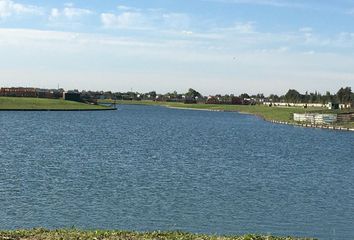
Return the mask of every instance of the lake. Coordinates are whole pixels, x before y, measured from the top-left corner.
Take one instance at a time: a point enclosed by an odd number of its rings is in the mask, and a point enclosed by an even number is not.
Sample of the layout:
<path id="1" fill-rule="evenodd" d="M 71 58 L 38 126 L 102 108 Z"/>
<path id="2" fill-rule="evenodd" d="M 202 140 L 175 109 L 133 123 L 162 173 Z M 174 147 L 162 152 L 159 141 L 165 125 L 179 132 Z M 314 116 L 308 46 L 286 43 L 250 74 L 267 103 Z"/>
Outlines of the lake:
<path id="1" fill-rule="evenodd" d="M 75 227 L 86 229 L 112 229 L 145 231 L 150 230 L 180 230 L 198 233 L 227 234 L 261 233 L 278 235 L 307 236 L 323 239 L 354 239 L 354 133 L 304 128 L 269 123 L 253 116 L 235 113 L 168 109 L 163 107 L 121 105 L 118 111 L 98 112 L 0 112 L 0 229 L 9 229 L 40 227 L 51 228 Z"/>

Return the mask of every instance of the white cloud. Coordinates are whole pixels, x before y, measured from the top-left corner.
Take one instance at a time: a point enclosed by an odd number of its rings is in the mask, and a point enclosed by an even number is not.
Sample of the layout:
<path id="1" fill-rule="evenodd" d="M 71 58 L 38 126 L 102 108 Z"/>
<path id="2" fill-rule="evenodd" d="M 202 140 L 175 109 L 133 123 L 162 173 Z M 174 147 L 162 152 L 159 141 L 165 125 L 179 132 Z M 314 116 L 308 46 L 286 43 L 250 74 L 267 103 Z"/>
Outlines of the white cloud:
<path id="1" fill-rule="evenodd" d="M 63 4 L 65 5 L 63 6 L 68 7 L 74 7 L 74 3 L 70 2 L 68 2 Z"/>
<path id="2" fill-rule="evenodd" d="M 66 17 L 71 18 L 77 17 L 81 17 L 85 15 L 89 15 L 93 13 L 91 10 L 78 8 L 66 7 L 68 8 L 64 8 L 63 13 Z"/>
<path id="3" fill-rule="evenodd" d="M 331 54 L 319 52 L 314 48 L 309 47 L 307 54 L 304 49 L 296 52 L 296 45 L 283 43 L 300 42 L 295 36 L 289 40 L 283 35 L 270 35 L 259 33 L 250 34 L 252 38 L 261 38 L 257 43 L 258 49 L 262 49 L 263 40 L 269 37 L 267 41 L 272 42 L 278 38 L 283 39 L 271 50 L 258 51 L 243 48 L 244 43 L 241 37 L 245 34 L 236 35 L 230 34 L 231 38 L 210 41 L 206 38 L 195 39 L 189 40 L 198 33 L 188 31 L 182 34 L 188 35 L 187 40 L 177 40 L 178 36 L 173 35 L 171 39 L 164 38 L 168 35 L 160 31 L 155 39 L 144 36 L 137 36 L 129 38 L 113 37 L 107 34 L 88 34 L 68 32 L 31 30 L 27 29 L 0 29 L 0 49 L 2 53 L 0 60 L 11 67 L 0 69 L 1 74 L 4 84 L 14 85 L 13 79 L 18 79 L 18 85 L 26 85 L 26 80 L 33 84 L 42 84 L 46 86 L 58 83 L 69 88 L 84 88 L 120 90 L 125 87 L 138 89 L 166 91 L 190 87 L 191 82 L 199 81 L 196 87 L 207 93 L 213 94 L 217 91 L 230 91 L 230 86 L 244 92 L 261 90 L 265 93 L 272 91 L 274 86 L 279 86 L 279 92 L 286 91 L 290 86 L 301 89 L 309 85 L 317 90 L 337 89 L 337 85 L 351 85 L 354 74 L 353 69 L 354 60 L 350 54 Z M 352 35 L 348 33 L 343 35 L 345 41 L 349 41 Z M 232 59 L 235 55 L 240 60 L 235 63 Z M 12 73 L 1 69 L 15 69 Z M 234 49 L 240 45 L 243 52 Z M 225 49 L 218 49 L 213 47 L 223 46 Z M 298 36 L 302 36 L 300 32 L 294 31 Z M 229 41 L 234 45 L 223 44 Z M 166 82 L 166 78 L 170 79 L 175 80 Z M 207 45 L 216 41 L 214 45 Z M 44 70 L 40 66 L 44 66 Z"/>
<path id="4" fill-rule="evenodd" d="M 51 11 L 50 17 L 53 18 L 58 18 L 61 14 L 59 9 L 55 8 L 54 7 Z"/>
<path id="5" fill-rule="evenodd" d="M 274 54 L 278 53 L 279 54 L 289 52 L 290 48 L 288 47 L 278 47 L 280 48 L 270 49 L 262 49 L 259 51 L 255 51 L 263 54 Z"/>
<path id="6" fill-rule="evenodd" d="M 76 39 L 80 35 L 77 33 L 62 32 L 54 31 L 45 31 L 30 29 L 0 29 L 0 45 L 15 45 L 13 46 L 22 45 L 35 46 L 36 43 L 43 44 L 43 42 L 60 41 L 71 41 Z"/>
<path id="7" fill-rule="evenodd" d="M 302 54 L 306 55 L 314 55 L 316 52 L 312 50 L 308 51 L 307 51 Z"/>
<path id="8" fill-rule="evenodd" d="M 254 22 L 237 22 L 232 25 L 234 26 L 229 27 L 212 29 L 211 31 L 215 32 L 224 33 L 225 35 L 232 34 L 252 34 L 256 33 L 255 24 Z"/>
<path id="9" fill-rule="evenodd" d="M 190 24 L 190 18 L 187 14 L 181 13 L 163 13 L 162 16 L 165 26 L 169 28 L 178 28 L 176 29 L 184 28 L 188 28 Z"/>
<path id="10" fill-rule="evenodd" d="M 339 47 L 343 48 L 347 48 L 349 47 L 354 48 L 354 32 L 341 32 L 336 38 L 332 40 L 332 44 L 336 44 Z"/>
<path id="11" fill-rule="evenodd" d="M 242 22 L 238 22 L 236 23 L 235 24 L 233 28 L 237 31 L 237 32 L 246 34 L 249 33 L 253 33 L 255 32 L 254 23 L 252 22 L 240 23 Z"/>
<path id="12" fill-rule="evenodd" d="M 188 35 L 192 35 L 195 33 L 192 31 L 188 31 L 184 30 L 183 29 L 182 34 Z"/>
<path id="13" fill-rule="evenodd" d="M 124 5 L 121 5 L 117 6 L 117 9 L 125 11 L 131 10 L 131 7 L 129 7 Z"/>
<path id="14" fill-rule="evenodd" d="M 85 16 L 93 14 L 93 11 L 92 11 L 88 9 L 76 8 L 71 5 L 66 4 L 66 6 L 64 9 L 60 10 L 57 8 L 52 8 L 51 11 L 49 19 L 52 20 L 56 20 L 60 18 L 64 18 L 72 20 L 73 19 L 78 19 Z"/>
<path id="15" fill-rule="evenodd" d="M 254 50 L 259 51 L 267 50 L 272 51 L 278 49 L 282 46 L 286 46 L 290 48 L 286 51 L 293 52 L 305 52 L 311 50 L 317 51 L 315 53 L 324 52 L 331 52 L 342 51 L 345 49 L 352 51 L 354 48 L 354 33 L 348 32 L 337 33 L 330 36 L 323 35 L 312 30 L 312 28 L 306 27 L 292 31 L 286 32 L 267 32 L 256 29 L 256 23 L 250 22 L 238 22 L 232 26 L 221 28 L 216 28 L 208 30 L 204 33 L 217 36 L 216 40 L 209 39 L 214 46 L 222 45 L 226 49 L 231 49 L 234 51 L 245 52 Z M 193 36 L 194 34 L 189 35 Z"/>
<path id="16" fill-rule="evenodd" d="M 179 30 L 188 28 L 190 24 L 190 19 L 189 15 L 183 13 L 173 12 L 167 12 L 163 9 L 155 8 L 139 9 L 132 7 L 122 5 L 117 7 L 119 11 L 117 13 L 111 12 L 101 13 L 101 22 L 105 28 L 115 28 L 138 29 L 179 29 Z"/>
<path id="17" fill-rule="evenodd" d="M 21 4 L 11 0 L 0 0 L 0 19 L 4 19 L 12 16 L 17 15 L 31 14 L 38 15 L 42 13 L 42 10 L 38 7 L 37 6 Z"/>
<path id="18" fill-rule="evenodd" d="M 107 13 L 102 13 L 101 16 L 101 21 L 104 27 L 107 28 L 143 28 L 147 27 L 147 24 L 146 20 L 142 14 L 137 12 L 123 12 L 123 13 L 116 15 L 117 14 Z"/>
<path id="19" fill-rule="evenodd" d="M 298 3 L 290 2 L 292 1 L 280 0 L 206 0 L 204 1 L 215 2 L 231 3 L 238 4 L 244 4 L 259 5 L 275 7 L 280 7 L 297 8 L 301 8 L 306 7 L 303 5 Z"/>
<path id="20" fill-rule="evenodd" d="M 120 5 L 116 7 L 118 8 L 117 9 L 121 11 L 140 11 L 140 9 L 124 5 Z"/>
<path id="21" fill-rule="evenodd" d="M 310 27 L 303 27 L 299 29 L 299 32 L 303 32 L 306 33 L 311 32 L 314 30 Z"/>
<path id="22" fill-rule="evenodd" d="M 166 35 L 172 38 L 177 38 L 175 39 L 181 38 L 181 40 L 187 40 L 185 39 L 193 40 L 194 42 L 202 40 L 206 42 L 211 41 L 221 40 L 223 39 L 223 35 L 215 33 L 198 32 L 189 30 L 182 30 L 176 29 L 178 30 L 163 30 L 161 33 L 161 34 Z M 220 47 L 211 46 L 207 48 L 210 49 L 215 49 Z"/>

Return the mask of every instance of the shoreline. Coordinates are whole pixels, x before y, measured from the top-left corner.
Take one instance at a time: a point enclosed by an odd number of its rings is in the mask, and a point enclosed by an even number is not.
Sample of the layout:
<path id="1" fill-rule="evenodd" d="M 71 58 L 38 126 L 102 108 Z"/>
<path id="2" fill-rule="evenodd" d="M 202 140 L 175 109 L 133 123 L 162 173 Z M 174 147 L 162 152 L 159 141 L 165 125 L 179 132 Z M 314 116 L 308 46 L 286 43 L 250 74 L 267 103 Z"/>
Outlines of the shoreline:
<path id="1" fill-rule="evenodd" d="M 34 240 L 41 239 L 51 240 L 66 239 L 77 239 L 88 240 L 95 239 L 118 240 L 177 240 L 175 239 L 184 240 L 252 240 L 250 239 L 265 240 L 271 239 L 276 240 L 315 240 L 315 238 L 303 237 L 290 237 L 274 236 L 270 234 L 256 234 L 234 235 L 224 235 L 202 234 L 179 231 L 150 231 L 146 232 L 130 231 L 108 230 L 82 230 L 74 228 L 68 229 L 57 229 L 50 230 L 42 228 L 36 228 L 34 229 L 24 229 L 5 231 L 7 230 L 0 230 L 0 239 Z"/>
<path id="2" fill-rule="evenodd" d="M 104 108 L 100 109 L 0 109 L 0 112 L 12 111 L 19 112 L 27 112 L 31 111 L 38 112 L 46 112 L 50 111 L 59 112 L 69 112 L 86 111 L 113 111 L 118 109 L 116 108 Z"/>
<path id="3" fill-rule="evenodd" d="M 353 131 L 354 133 L 354 129 L 353 128 L 349 128 L 337 126 L 327 125 L 317 125 L 309 123 L 297 123 L 285 122 L 273 120 L 270 120 L 270 122 L 277 124 L 289 125 L 298 126 L 296 127 L 310 128 L 314 128 L 330 130 L 343 131 Z"/>
<path id="4" fill-rule="evenodd" d="M 170 109 L 174 109 L 189 110 L 202 111 L 217 112 L 226 112 L 225 110 L 211 109 L 204 109 L 196 108 L 180 107 L 174 107 L 166 105 L 156 105 L 159 106 L 163 106 Z M 230 112 L 232 112 L 231 110 Z"/>
<path id="5" fill-rule="evenodd" d="M 99 111 L 112 110 L 116 110 L 113 105 L 111 106 L 101 106 L 93 104 L 86 103 L 66 100 L 60 99 L 38 98 L 24 97 L 4 97 L 0 96 L 0 111 L 60 111 Z"/>
<path id="6" fill-rule="evenodd" d="M 268 120 L 258 114 L 240 111 L 231 111 L 216 109 L 202 109 L 198 108 L 178 107 L 173 107 L 166 105 L 157 105 L 159 106 L 163 106 L 172 109 L 192 110 L 201 111 L 222 112 L 236 112 L 240 114 L 252 115 L 261 118 L 262 120 L 276 124 L 290 125 L 299 127 L 308 128 L 315 128 L 328 130 L 345 131 L 354 132 L 354 128 L 350 128 L 338 126 L 326 125 L 317 125 L 309 123 L 301 123 L 291 122 L 272 120 Z"/>

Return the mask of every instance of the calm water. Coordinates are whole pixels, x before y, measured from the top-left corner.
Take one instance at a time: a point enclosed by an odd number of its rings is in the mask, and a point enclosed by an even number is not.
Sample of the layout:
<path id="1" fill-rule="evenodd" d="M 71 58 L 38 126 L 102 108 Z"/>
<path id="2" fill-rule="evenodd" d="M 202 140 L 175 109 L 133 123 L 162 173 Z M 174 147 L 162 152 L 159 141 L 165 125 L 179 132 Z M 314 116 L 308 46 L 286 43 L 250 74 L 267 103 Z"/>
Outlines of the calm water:
<path id="1" fill-rule="evenodd" d="M 354 239 L 354 133 L 314 129 L 305 129 L 268 123 L 252 116 L 230 113 L 181 110 L 142 106 L 121 106 L 119 111 L 109 112 L 0 112 L 0 229 L 30 228 L 39 226 L 49 228 L 69 227 L 138 230 L 181 230 L 202 233 L 230 234 L 261 233 L 280 235 L 312 236 L 324 239 Z"/>

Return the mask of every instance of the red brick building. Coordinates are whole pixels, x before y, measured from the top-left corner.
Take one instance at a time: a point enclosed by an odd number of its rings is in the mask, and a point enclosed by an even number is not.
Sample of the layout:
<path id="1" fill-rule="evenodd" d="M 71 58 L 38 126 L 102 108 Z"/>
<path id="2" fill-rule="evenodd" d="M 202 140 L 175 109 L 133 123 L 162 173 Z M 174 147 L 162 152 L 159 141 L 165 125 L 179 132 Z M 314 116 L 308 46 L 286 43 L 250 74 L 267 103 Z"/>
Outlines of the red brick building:
<path id="1" fill-rule="evenodd" d="M 0 91 L 0 96 L 17 97 L 37 97 L 37 93 L 35 88 L 25 88 L 19 87 L 21 88 L 1 88 Z"/>
<path id="2" fill-rule="evenodd" d="M 13 87 L 9 88 L 0 88 L 0 96 L 13 97 L 27 97 L 46 98 L 61 98 L 63 95 L 63 89 L 44 89 L 34 88 L 16 87 Z"/>

